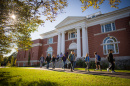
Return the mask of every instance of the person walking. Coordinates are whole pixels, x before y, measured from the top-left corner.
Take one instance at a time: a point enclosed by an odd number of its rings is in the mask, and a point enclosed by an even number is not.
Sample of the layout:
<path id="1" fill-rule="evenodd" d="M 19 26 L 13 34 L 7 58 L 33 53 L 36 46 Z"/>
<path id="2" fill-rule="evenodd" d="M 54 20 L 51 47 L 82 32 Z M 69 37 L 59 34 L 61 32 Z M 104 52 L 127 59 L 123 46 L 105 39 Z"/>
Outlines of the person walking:
<path id="1" fill-rule="evenodd" d="M 59 59 L 59 53 L 57 56 L 57 62 Z"/>
<path id="2" fill-rule="evenodd" d="M 61 52 L 59 57 L 62 58 L 63 56 L 63 54 Z"/>
<path id="3" fill-rule="evenodd" d="M 86 66 L 85 71 L 88 70 L 86 71 L 91 72 L 89 71 L 89 67 L 90 63 L 89 65 L 90 59 L 90 58 L 88 54 L 89 53 L 86 53 L 85 60 Z"/>
<path id="4" fill-rule="evenodd" d="M 44 59 L 43 54 L 42 54 L 39 61 L 40 61 L 40 67 L 41 69 L 44 61 Z"/>
<path id="5" fill-rule="evenodd" d="M 49 64 L 51 60 L 51 57 L 49 53 L 47 57 L 46 56 L 47 65 L 47 69 L 49 69 Z"/>
<path id="6" fill-rule="evenodd" d="M 52 57 L 52 65 L 53 63 L 52 69 L 55 69 L 55 60 L 56 58 L 54 54 Z"/>
<path id="7" fill-rule="evenodd" d="M 65 71 L 66 58 L 67 58 L 64 53 L 64 57 L 63 55 L 62 59 L 64 66 L 63 67 Z"/>
<path id="8" fill-rule="evenodd" d="M 73 51 L 74 59 L 73 70 L 73 72 L 76 65 L 76 57 L 74 52 Z"/>
<path id="9" fill-rule="evenodd" d="M 98 70 L 98 66 L 99 68 L 100 71 L 101 69 L 100 62 L 101 58 L 98 54 L 97 56 L 97 52 L 94 52 L 95 58 L 96 69 L 94 70 Z"/>
<path id="10" fill-rule="evenodd" d="M 73 53 L 73 51 L 71 51 L 71 54 L 69 56 L 69 60 L 71 64 L 71 72 L 73 72 L 73 68 L 74 70 L 73 66 L 74 68 L 73 64 L 74 66 L 74 61 L 75 57 Z"/>
<path id="11" fill-rule="evenodd" d="M 108 73 L 110 68 L 111 69 L 112 69 L 111 73 L 115 73 L 114 68 L 115 70 L 115 60 L 112 53 L 113 53 L 113 49 L 112 51 L 110 48 L 109 53 L 107 57 L 110 64 L 110 66 L 111 67 L 107 68 Z"/>

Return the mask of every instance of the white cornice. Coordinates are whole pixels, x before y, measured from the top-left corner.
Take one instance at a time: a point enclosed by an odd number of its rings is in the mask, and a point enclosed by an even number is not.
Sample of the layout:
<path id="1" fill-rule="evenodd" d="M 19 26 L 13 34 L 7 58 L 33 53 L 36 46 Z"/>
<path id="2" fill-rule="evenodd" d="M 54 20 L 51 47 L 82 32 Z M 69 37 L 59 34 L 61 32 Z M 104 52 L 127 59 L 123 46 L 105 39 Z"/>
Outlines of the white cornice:
<path id="1" fill-rule="evenodd" d="M 57 29 L 59 29 L 67 25 L 74 24 L 75 23 L 83 20 L 87 18 L 84 16 L 69 16 L 62 21 L 56 26 L 54 27 Z"/>
<path id="2" fill-rule="evenodd" d="M 38 46 L 42 46 L 42 44 L 40 43 L 35 43 L 37 44 L 32 44 L 32 47 Z"/>
<path id="3" fill-rule="evenodd" d="M 56 29 L 42 34 L 39 35 L 43 38 L 43 39 L 52 37 L 58 35 L 58 33 Z"/>
<path id="4" fill-rule="evenodd" d="M 28 62 L 28 60 L 26 61 L 16 61 L 16 63 L 22 63 L 20 62 L 24 63 Z M 30 62 L 39 62 L 39 60 L 30 60 Z"/>
<path id="5" fill-rule="evenodd" d="M 99 24 L 103 24 L 106 23 L 117 20 L 118 19 L 119 19 L 130 16 L 130 7 L 126 7 L 128 8 L 125 8 L 111 12 L 104 14 L 94 18 L 90 19 L 86 19 L 86 22 L 87 24 L 86 23 L 87 27 L 88 27 Z"/>

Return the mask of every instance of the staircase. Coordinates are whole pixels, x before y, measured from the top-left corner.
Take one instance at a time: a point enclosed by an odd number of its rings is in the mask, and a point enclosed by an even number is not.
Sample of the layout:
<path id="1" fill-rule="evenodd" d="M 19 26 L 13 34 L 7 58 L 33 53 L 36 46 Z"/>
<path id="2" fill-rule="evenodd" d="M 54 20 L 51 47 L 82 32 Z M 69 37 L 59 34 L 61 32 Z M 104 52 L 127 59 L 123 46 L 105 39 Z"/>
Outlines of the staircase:
<path id="1" fill-rule="evenodd" d="M 59 58 L 58 62 L 56 59 L 55 64 L 55 68 L 62 68 L 64 64 L 63 63 L 62 58 Z M 54 63 L 50 62 L 49 67 L 50 68 L 52 68 L 53 64 Z M 66 64 L 69 64 L 70 63 L 67 59 L 66 62 Z M 44 67 L 46 67 L 48 65 L 46 64 Z"/>

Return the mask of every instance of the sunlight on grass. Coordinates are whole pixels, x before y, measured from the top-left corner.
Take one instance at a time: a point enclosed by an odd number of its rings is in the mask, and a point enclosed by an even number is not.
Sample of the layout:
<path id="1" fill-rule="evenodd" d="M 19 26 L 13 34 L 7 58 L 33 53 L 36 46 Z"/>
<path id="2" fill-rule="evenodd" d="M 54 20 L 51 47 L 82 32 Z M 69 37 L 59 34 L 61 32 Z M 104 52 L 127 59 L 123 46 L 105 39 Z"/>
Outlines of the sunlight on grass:
<path id="1" fill-rule="evenodd" d="M 8 85 L 12 86 L 13 85 L 18 86 L 22 85 L 20 86 L 42 86 L 40 85 L 45 86 L 86 86 L 90 85 L 93 86 L 91 85 L 102 86 L 116 86 L 114 85 L 118 86 L 120 85 L 124 86 L 128 86 L 130 83 L 130 79 L 120 78 L 116 77 L 104 76 L 94 75 L 82 74 L 78 74 L 62 72 L 53 71 L 43 70 L 34 70 L 30 69 L 16 68 L 0 68 L 0 86 L 10 86 Z"/>
<path id="2" fill-rule="evenodd" d="M 123 72 L 130 73 L 130 70 L 114 70 L 117 72 Z M 74 68 L 77 70 L 84 70 L 85 72 L 85 68 Z M 102 69 L 102 71 L 106 72 L 108 70 Z M 94 69 L 89 69 L 90 71 L 94 71 Z M 101 70 L 97 70 L 95 71 L 99 71 Z M 111 71 L 111 70 L 110 69 L 110 71 Z"/>

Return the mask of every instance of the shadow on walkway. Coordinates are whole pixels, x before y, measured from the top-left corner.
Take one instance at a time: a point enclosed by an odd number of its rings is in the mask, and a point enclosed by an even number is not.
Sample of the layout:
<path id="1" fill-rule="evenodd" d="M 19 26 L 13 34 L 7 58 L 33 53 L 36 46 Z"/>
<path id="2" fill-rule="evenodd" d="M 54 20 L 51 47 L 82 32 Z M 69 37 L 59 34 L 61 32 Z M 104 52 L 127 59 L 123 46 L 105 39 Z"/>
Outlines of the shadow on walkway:
<path id="1" fill-rule="evenodd" d="M 118 77 L 122 78 L 126 78 L 130 79 L 130 73 L 120 72 L 113 73 L 109 72 L 99 71 L 91 71 L 89 72 L 81 70 L 76 70 L 72 72 L 69 70 L 71 69 L 64 69 L 66 70 L 59 68 L 52 69 L 50 68 L 51 69 L 42 68 L 43 70 L 47 70 L 61 72 L 66 72 L 72 73 L 85 74 L 98 75 L 107 76 Z"/>

